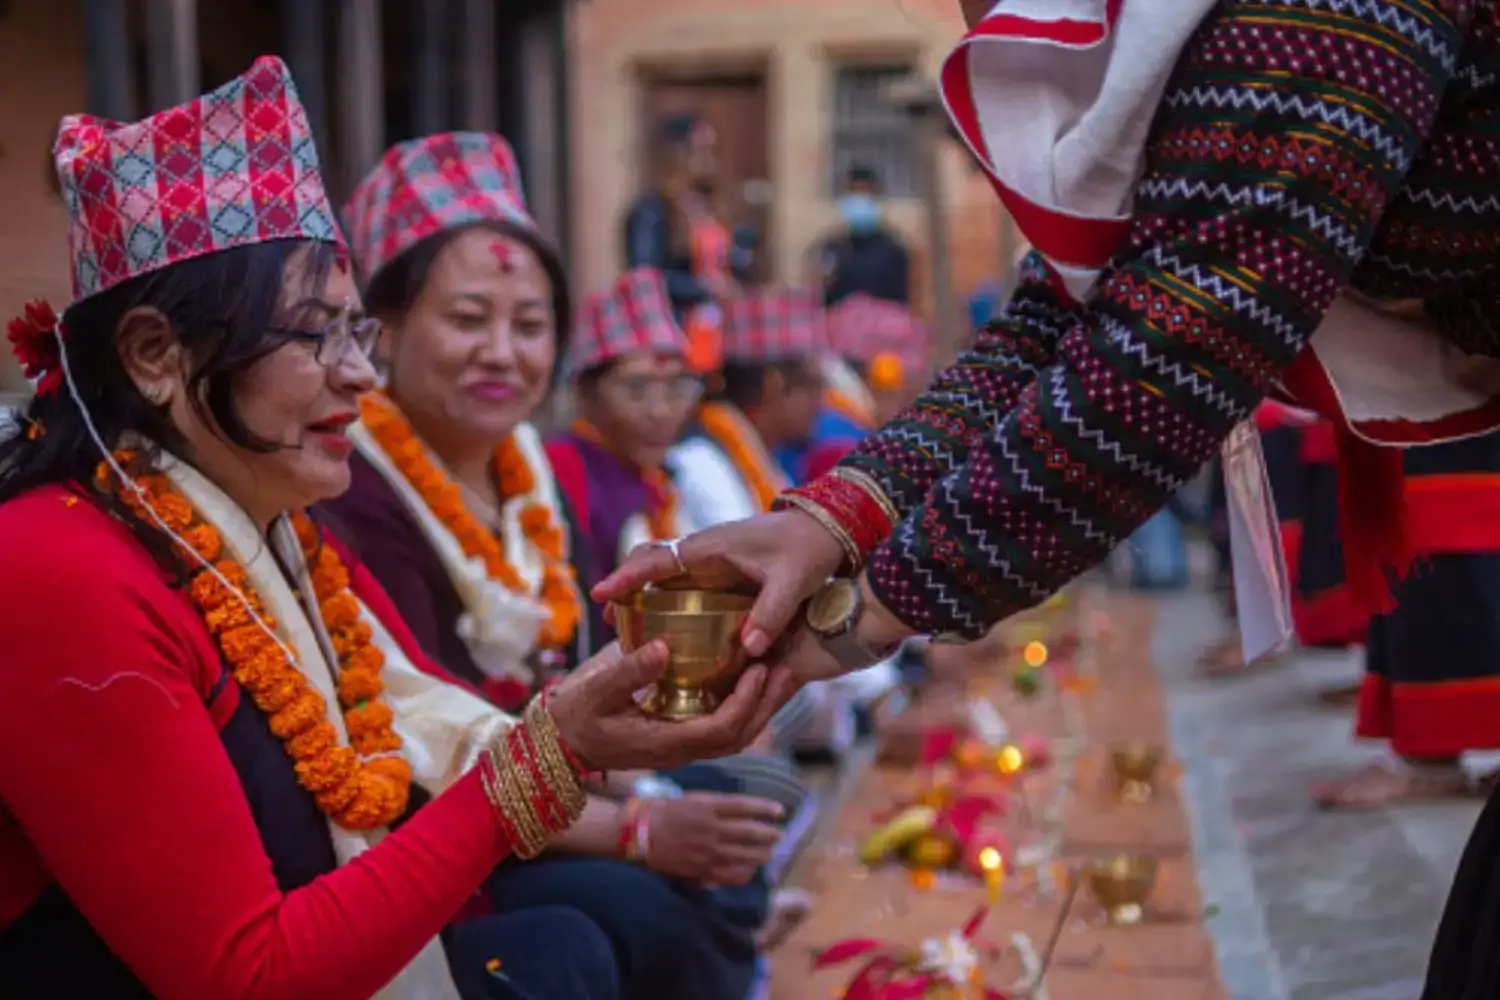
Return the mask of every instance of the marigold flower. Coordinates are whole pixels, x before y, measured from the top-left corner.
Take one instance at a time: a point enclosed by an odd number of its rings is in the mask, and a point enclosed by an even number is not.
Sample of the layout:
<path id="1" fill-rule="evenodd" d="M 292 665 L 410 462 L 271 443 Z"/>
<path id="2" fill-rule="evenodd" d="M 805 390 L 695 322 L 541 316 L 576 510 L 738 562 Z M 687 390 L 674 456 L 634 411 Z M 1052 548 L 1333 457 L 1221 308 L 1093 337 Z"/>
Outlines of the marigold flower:
<path id="1" fill-rule="evenodd" d="M 452 534 L 467 557 L 481 560 L 490 578 L 514 593 L 528 593 L 527 584 L 507 558 L 502 544 L 495 534 L 466 508 L 459 486 L 436 464 L 393 402 L 378 394 L 368 394 L 360 400 L 363 426 L 439 521 Z M 536 595 L 550 611 L 549 623 L 542 631 L 542 640 L 549 646 L 566 645 L 574 636 L 582 611 L 579 595 L 572 585 L 572 569 L 566 558 L 566 536 L 551 509 L 543 503 L 533 501 L 522 508 L 518 522 L 528 542 L 545 558 L 546 572 Z M 500 493 L 507 499 L 530 497 L 537 490 L 537 476 L 513 434 L 495 452 L 493 466 Z"/>

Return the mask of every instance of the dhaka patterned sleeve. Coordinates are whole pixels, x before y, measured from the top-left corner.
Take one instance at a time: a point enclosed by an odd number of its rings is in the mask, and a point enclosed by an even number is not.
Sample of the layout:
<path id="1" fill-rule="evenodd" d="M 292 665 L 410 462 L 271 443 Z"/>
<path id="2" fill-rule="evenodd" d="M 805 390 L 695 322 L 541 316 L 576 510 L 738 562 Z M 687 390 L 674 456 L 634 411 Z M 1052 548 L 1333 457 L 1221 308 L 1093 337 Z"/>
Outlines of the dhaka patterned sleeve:
<path id="1" fill-rule="evenodd" d="M 1031 274 L 1019 300 L 931 390 L 842 464 L 871 477 L 905 516 L 869 560 L 869 577 L 878 596 L 916 630 L 981 635 L 991 624 L 1034 604 L 1097 562 L 1163 505 L 1257 404 L 1306 341 L 1356 267 L 1430 128 L 1465 38 L 1451 12 L 1467 4 L 1330 0 L 1261 0 L 1219 4 L 1180 59 L 1154 124 L 1128 242 L 1086 303 L 1072 311 L 1048 301 L 1046 282 Z"/>

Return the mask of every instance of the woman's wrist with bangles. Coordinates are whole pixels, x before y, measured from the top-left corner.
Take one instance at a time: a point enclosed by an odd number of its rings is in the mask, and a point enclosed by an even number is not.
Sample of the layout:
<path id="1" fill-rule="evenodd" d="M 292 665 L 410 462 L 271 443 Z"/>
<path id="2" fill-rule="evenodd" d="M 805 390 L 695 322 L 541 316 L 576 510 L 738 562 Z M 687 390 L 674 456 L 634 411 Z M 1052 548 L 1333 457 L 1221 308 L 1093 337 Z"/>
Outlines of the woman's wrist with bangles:
<path id="1" fill-rule="evenodd" d="M 543 698 L 532 699 L 520 722 L 491 744 L 481 756 L 479 763 L 482 782 L 499 824 L 518 856 L 527 859 L 537 856 L 554 836 L 569 828 L 582 813 L 587 799 L 583 784 L 586 772 L 558 731 Z"/>
<path id="2" fill-rule="evenodd" d="M 829 474 L 785 493 L 776 502 L 776 509 L 798 509 L 814 518 L 837 540 L 845 555 L 845 570 L 850 576 L 860 572 L 871 553 L 890 535 L 898 518 L 898 512 L 875 481 L 859 470 L 839 467 Z"/>

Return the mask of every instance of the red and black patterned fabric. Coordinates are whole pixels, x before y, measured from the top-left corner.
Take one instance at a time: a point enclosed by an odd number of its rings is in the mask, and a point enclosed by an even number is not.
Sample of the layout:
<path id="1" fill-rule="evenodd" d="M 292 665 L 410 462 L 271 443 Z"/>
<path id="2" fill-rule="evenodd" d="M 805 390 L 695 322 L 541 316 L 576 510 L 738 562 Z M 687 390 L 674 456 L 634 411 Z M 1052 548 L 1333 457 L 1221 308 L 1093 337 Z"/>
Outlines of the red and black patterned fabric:
<path id="1" fill-rule="evenodd" d="M 993 623 L 1036 603 L 1102 558 L 1164 504 L 1213 454 L 1292 362 L 1342 286 L 1379 299 L 1422 298 L 1446 338 L 1469 351 L 1500 355 L 1500 202 L 1494 194 L 1493 166 L 1500 157 L 1500 7 L 1494 3 L 1360 0 L 1264 0 L 1218 4 L 1180 59 L 1157 114 L 1126 242 L 1086 303 L 1070 306 L 1051 273 L 1030 259 L 1010 309 L 906 411 L 844 461 L 875 477 L 906 517 L 870 562 L 870 579 L 881 598 L 913 628 L 981 635 Z"/>

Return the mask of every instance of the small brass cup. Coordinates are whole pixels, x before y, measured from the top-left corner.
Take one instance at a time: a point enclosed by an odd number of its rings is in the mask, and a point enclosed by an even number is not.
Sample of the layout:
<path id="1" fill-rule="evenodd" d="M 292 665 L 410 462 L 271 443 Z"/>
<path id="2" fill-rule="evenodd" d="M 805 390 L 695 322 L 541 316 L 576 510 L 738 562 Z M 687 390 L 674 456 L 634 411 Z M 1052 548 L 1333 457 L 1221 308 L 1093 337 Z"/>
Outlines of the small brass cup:
<path id="1" fill-rule="evenodd" d="M 1119 855 L 1092 860 L 1088 865 L 1085 874 L 1090 891 L 1105 911 L 1111 924 L 1125 926 L 1137 924 L 1144 918 L 1143 907 L 1153 892 L 1158 865 L 1157 859 L 1143 856 Z"/>
<path id="2" fill-rule="evenodd" d="M 1160 748 L 1151 744 L 1132 742 L 1117 745 L 1111 748 L 1111 762 L 1117 789 L 1122 799 L 1129 802 L 1143 803 L 1149 801 L 1154 795 L 1156 784 L 1156 775 L 1161 759 Z"/>
<path id="3" fill-rule="evenodd" d="M 615 624 L 623 650 L 630 652 L 657 638 L 664 639 L 670 652 L 668 668 L 643 707 L 648 713 L 672 720 L 685 720 L 712 713 L 724 696 L 728 694 L 747 665 L 739 637 L 754 600 L 750 597 L 731 593 L 701 590 L 648 588 L 614 605 Z"/>

